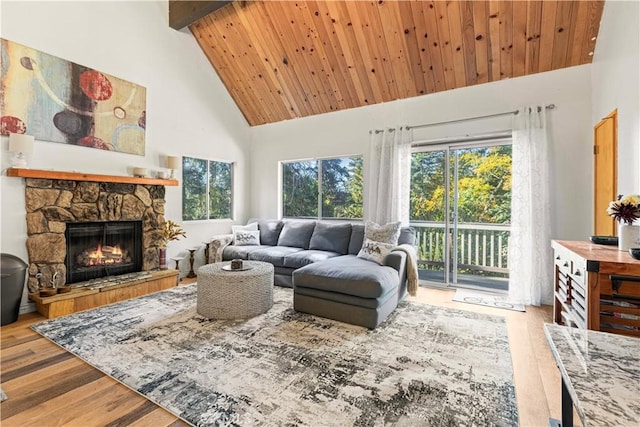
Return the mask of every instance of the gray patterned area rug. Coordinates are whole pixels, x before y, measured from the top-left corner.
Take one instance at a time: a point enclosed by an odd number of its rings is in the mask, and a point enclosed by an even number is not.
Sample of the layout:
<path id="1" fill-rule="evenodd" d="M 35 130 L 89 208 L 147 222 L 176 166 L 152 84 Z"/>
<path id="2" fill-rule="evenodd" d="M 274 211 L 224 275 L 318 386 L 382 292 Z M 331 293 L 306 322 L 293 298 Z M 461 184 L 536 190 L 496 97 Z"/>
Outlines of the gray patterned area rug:
<path id="1" fill-rule="evenodd" d="M 371 330 L 296 312 L 292 308 L 292 293 L 290 289 L 275 287 L 273 309 L 250 320 L 216 321 L 205 319 L 196 313 L 196 288 L 194 284 L 43 322 L 33 326 L 34 330 L 193 425 L 307 425 L 311 426 L 430 425 L 517 425 L 518 419 L 505 318 L 405 302 L 377 329 Z"/>

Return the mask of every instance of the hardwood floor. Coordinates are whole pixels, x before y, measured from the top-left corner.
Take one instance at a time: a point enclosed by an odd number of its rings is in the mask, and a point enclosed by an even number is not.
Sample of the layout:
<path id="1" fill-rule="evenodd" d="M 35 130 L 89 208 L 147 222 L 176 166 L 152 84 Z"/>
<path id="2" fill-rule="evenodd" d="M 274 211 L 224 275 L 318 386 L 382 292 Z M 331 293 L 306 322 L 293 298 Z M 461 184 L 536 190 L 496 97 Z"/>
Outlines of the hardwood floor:
<path id="1" fill-rule="evenodd" d="M 0 418 L 2 426 L 187 426 L 184 422 L 32 331 L 29 326 L 45 319 L 35 313 L 20 316 L 18 322 L 0 328 L 1 340 L 0 374 L 2 387 L 9 399 L 0 405 Z M 451 301 L 454 291 L 420 288 L 418 295 L 410 300 L 447 307 L 504 316 L 507 322 L 520 422 L 521 426 L 547 426 L 549 416 L 560 418 L 560 376 L 547 345 L 542 326 L 544 322 L 551 322 L 551 307 L 527 307 L 526 313 L 495 309 Z"/>

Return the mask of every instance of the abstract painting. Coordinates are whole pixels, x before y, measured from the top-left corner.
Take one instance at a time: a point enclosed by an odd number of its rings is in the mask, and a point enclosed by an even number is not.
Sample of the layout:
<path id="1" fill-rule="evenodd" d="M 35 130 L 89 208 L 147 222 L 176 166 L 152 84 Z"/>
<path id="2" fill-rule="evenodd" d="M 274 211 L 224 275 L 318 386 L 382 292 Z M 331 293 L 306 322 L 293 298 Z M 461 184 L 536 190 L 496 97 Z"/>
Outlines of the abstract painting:
<path id="1" fill-rule="evenodd" d="M 1 38 L 0 109 L 0 134 L 25 133 L 41 140 L 140 155 L 145 155 L 146 99 L 146 89 L 141 86 L 95 70 Z"/>

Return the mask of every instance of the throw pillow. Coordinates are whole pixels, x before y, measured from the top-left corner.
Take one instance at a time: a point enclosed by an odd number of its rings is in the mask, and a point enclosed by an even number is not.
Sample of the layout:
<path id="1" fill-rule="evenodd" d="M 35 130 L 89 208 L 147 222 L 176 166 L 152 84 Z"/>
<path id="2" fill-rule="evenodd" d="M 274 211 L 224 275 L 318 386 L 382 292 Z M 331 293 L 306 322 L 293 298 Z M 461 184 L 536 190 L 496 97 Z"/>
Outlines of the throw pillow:
<path id="1" fill-rule="evenodd" d="M 395 245 L 397 245 L 401 230 L 401 222 L 388 223 L 384 225 L 380 225 L 372 221 L 367 221 L 365 224 L 365 241 L 368 239 L 373 241 Z"/>
<path id="2" fill-rule="evenodd" d="M 369 260 L 378 263 L 376 264 L 384 265 L 385 258 L 391 251 L 396 245 L 387 243 L 378 242 L 371 240 L 365 238 L 362 248 L 358 254 L 357 257 Z"/>
<path id="3" fill-rule="evenodd" d="M 236 241 L 235 236 L 236 232 L 245 231 L 258 231 L 258 224 L 257 222 L 253 222 L 243 226 L 244 225 L 234 225 L 230 228 L 232 228 L 232 232 L 234 236 L 233 244 L 236 245 Z"/>
<path id="4" fill-rule="evenodd" d="M 256 245 L 260 245 L 260 231 L 256 230 L 250 231 L 237 231 L 233 233 L 234 237 L 235 245 L 238 246 Z"/>

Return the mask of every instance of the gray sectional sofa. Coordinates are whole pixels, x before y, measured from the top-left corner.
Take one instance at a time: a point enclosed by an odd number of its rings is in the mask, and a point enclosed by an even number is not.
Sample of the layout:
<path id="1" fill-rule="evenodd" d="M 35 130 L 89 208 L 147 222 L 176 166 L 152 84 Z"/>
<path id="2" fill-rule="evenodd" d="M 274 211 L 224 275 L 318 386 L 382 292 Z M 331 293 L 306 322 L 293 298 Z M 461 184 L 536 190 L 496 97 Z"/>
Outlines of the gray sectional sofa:
<path id="1" fill-rule="evenodd" d="M 214 239 L 212 249 L 218 252 L 218 258 L 211 261 L 239 259 L 268 262 L 274 265 L 274 283 L 281 286 L 294 287 L 294 310 L 374 329 L 384 320 L 407 294 L 407 253 L 401 250 L 393 251 L 385 257 L 384 266 L 357 256 L 363 244 L 365 230 L 362 224 L 337 223 L 326 221 L 285 220 L 248 220 L 259 224 L 260 245 L 242 246 L 227 244 L 229 240 Z M 415 245 L 415 229 L 402 227 L 398 245 Z"/>

